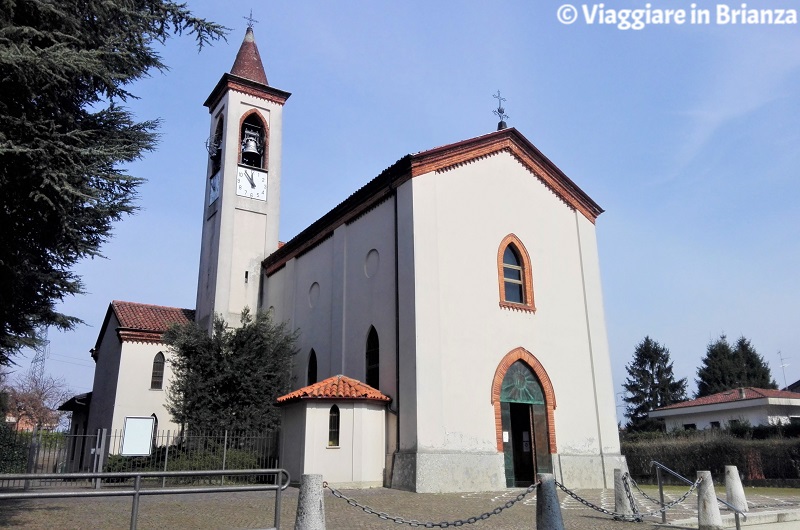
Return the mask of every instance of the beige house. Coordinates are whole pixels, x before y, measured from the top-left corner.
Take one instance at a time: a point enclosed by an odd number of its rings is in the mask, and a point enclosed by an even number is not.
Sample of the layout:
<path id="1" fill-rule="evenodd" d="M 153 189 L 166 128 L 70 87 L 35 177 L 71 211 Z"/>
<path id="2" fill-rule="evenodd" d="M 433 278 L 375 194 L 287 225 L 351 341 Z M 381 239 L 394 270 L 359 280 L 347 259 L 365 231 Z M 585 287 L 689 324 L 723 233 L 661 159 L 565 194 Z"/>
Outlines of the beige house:
<path id="1" fill-rule="evenodd" d="M 763 425 L 781 425 L 800 422 L 800 393 L 782 390 L 764 389 L 749 387 L 743 387 L 660 408 L 649 413 L 650 418 L 660 418 L 664 420 L 667 431 L 724 428 L 735 422 L 746 423 L 754 426 Z"/>
<path id="2" fill-rule="evenodd" d="M 270 86 L 250 28 L 230 72 L 224 74 L 205 103 L 211 113 L 196 314 L 173 308 L 172 317 L 191 318 L 208 328 L 215 312 L 234 324 L 245 306 L 269 311 L 301 332 L 295 362 L 296 391 L 284 397 L 283 463 L 301 472 L 322 472 L 330 481 L 353 486 L 386 486 L 423 492 L 488 490 L 531 484 L 537 472 L 552 472 L 569 487 L 609 487 L 614 468 L 625 465 L 619 449 L 611 371 L 605 325 L 595 223 L 602 209 L 517 130 L 508 128 L 403 157 L 281 247 L 278 242 L 281 173 L 282 109 L 291 94 Z M 113 303 L 98 345 L 98 366 L 90 417 L 113 426 L 126 415 L 158 415 L 159 427 L 165 424 L 154 401 L 164 392 L 145 392 L 153 401 L 140 401 L 141 386 L 159 353 L 168 354 L 156 339 L 159 329 L 150 329 L 152 341 L 127 340 L 113 329 L 127 329 Z M 333 382 L 349 385 L 370 398 L 340 396 L 329 389 Z M 345 429 L 331 446 L 333 414 Z"/>

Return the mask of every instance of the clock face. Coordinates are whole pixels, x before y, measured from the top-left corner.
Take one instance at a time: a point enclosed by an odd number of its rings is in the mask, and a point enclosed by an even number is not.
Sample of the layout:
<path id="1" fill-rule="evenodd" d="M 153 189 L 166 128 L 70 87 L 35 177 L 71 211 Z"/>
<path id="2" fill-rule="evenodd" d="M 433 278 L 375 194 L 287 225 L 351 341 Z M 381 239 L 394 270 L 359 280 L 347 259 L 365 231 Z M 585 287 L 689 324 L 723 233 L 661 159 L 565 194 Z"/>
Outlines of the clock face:
<path id="1" fill-rule="evenodd" d="M 219 171 L 213 175 L 210 180 L 208 204 L 213 204 L 218 198 L 220 194 L 220 175 Z"/>
<path id="2" fill-rule="evenodd" d="M 237 195 L 259 200 L 266 201 L 267 185 L 267 172 L 251 168 L 239 167 L 237 174 Z"/>

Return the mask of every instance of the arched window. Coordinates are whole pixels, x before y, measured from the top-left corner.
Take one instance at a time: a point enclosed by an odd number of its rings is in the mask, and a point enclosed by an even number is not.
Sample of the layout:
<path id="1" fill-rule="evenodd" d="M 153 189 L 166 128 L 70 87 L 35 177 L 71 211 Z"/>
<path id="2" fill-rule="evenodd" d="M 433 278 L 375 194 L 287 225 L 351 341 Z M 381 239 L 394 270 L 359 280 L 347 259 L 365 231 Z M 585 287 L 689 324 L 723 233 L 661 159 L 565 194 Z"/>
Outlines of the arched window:
<path id="1" fill-rule="evenodd" d="M 333 405 L 329 412 L 329 434 L 328 447 L 339 447 L 340 418 L 340 412 L 337 405 Z"/>
<path id="2" fill-rule="evenodd" d="M 163 389 L 164 370 L 165 358 L 162 352 L 158 352 L 154 358 L 152 367 L 151 382 L 151 389 L 156 389 L 160 390 Z"/>
<path id="3" fill-rule="evenodd" d="M 373 326 L 371 326 L 368 334 L 366 346 L 366 384 L 376 389 L 379 389 L 379 340 L 377 332 Z"/>
<path id="4" fill-rule="evenodd" d="M 503 239 L 498 251 L 498 276 L 500 299 L 500 306 L 522 310 L 535 311 L 530 260 L 526 249 L 515 235 L 511 234 Z"/>
<path id="5" fill-rule="evenodd" d="M 241 163 L 253 167 L 261 169 L 265 167 L 264 160 L 266 140 L 265 128 L 263 123 L 257 113 L 253 112 L 245 118 L 242 124 L 240 132 L 241 146 Z"/>
<path id="6" fill-rule="evenodd" d="M 317 357 L 315 352 L 312 348 L 309 357 L 307 372 L 307 385 L 311 385 L 317 382 Z"/>
<path id="7" fill-rule="evenodd" d="M 214 135 L 209 139 L 208 148 L 209 155 L 212 165 L 211 176 L 217 173 L 221 167 L 222 143 L 223 139 L 224 123 L 224 118 L 221 116 L 217 123 Z"/>

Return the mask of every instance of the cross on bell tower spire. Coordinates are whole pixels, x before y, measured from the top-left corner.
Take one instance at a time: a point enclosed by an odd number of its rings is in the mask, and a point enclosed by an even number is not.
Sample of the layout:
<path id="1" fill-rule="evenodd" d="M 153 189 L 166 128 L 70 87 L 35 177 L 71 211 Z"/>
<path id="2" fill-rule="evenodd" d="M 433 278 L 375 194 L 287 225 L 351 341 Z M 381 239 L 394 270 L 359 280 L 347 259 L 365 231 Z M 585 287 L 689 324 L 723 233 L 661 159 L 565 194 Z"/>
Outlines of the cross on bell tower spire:
<path id="1" fill-rule="evenodd" d="M 258 23 L 259 21 L 254 19 L 252 15 L 252 10 L 251 8 L 249 16 L 243 18 L 248 21 L 248 24 L 247 28 L 252 30 L 254 25 L 254 23 Z"/>
<path id="2" fill-rule="evenodd" d="M 498 108 L 492 112 L 501 120 L 498 122 L 497 129 L 498 131 L 507 128 L 507 125 L 505 121 L 509 116 L 505 114 L 505 110 L 502 104 L 507 99 L 502 97 L 501 97 L 499 89 L 496 94 L 491 97 L 498 99 Z"/>

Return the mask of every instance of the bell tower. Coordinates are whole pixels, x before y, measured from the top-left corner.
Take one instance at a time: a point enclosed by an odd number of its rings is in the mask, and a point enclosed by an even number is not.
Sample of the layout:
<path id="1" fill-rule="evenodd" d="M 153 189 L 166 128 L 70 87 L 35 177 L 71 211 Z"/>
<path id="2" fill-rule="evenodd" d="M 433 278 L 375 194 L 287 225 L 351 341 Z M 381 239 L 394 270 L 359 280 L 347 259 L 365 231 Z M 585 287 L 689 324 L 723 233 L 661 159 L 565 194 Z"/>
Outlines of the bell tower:
<path id="1" fill-rule="evenodd" d="M 196 319 L 201 326 L 210 330 L 215 312 L 221 314 L 230 325 L 238 325 L 242 308 L 249 307 L 254 313 L 258 303 L 261 261 L 278 247 L 283 106 L 290 94 L 269 85 L 255 40 L 251 21 L 230 73 L 225 73 L 204 103 L 211 115 L 210 134 L 206 144 L 208 154 L 200 261 L 197 292 Z"/>

